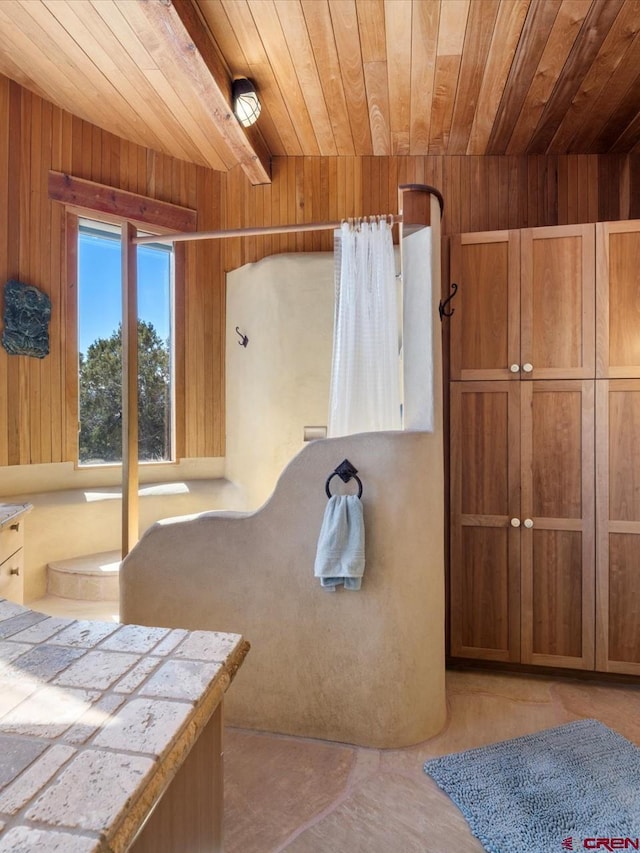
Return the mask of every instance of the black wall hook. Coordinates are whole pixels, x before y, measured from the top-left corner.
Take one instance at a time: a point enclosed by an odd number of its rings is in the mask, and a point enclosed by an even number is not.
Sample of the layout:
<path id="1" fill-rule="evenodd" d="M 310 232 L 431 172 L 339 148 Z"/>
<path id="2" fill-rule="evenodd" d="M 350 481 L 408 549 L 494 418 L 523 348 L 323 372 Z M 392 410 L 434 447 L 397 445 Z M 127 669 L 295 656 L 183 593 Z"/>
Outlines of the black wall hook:
<path id="1" fill-rule="evenodd" d="M 441 300 L 439 304 L 439 311 L 441 322 L 444 317 L 450 317 L 455 313 L 455 308 L 453 308 L 449 311 L 446 310 L 447 305 L 448 305 L 455 295 L 458 289 L 458 284 L 452 281 L 451 286 L 451 292 L 447 299 L 443 301 Z"/>
<path id="2" fill-rule="evenodd" d="M 246 348 L 249 341 L 249 337 L 241 333 L 238 326 L 236 326 L 235 328 L 236 334 L 241 338 L 239 339 L 238 344 Z"/>

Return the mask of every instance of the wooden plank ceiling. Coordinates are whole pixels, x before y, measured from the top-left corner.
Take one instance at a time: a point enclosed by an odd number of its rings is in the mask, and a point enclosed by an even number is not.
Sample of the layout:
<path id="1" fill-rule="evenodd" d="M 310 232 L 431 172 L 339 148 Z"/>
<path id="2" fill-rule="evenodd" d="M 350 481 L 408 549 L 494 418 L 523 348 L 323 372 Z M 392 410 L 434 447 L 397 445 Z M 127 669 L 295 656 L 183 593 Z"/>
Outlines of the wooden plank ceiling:
<path id="1" fill-rule="evenodd" d="M 61 107 L 123 137 L 188 161 L 225 171 L 240 163 L 253 183 L 268 181 L 268 156 L 473 154 L 592 153 L 640 151 L 640 0 L 173 0 L 4 0 L 0 5 L 0 71 Z M 264 106 L 257 126 L 246 134 L 228 112 L 230 81 L 238 75 L 253 79 Z"/>

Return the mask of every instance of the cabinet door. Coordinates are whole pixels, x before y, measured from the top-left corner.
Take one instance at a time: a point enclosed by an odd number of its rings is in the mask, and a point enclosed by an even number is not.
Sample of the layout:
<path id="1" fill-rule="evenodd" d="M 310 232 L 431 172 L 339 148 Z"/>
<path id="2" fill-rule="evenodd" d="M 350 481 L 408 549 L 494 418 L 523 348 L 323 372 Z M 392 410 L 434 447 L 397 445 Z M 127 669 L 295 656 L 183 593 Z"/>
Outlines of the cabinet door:
<path id="1" fill-rule="evenodd" d="M 604 378 L 640 378 L 640 221 L 597 223 L 597 376 Z"/>
<path id="2" fill-rule="evenodd" d="M 640 675 L 640 379 L 597 381 L 596 455 L 597 517 L 598 542 L 597 549 L 596 669 L 604 671 Z"/>
<path id="3" fill-rule="evenodd" d="M 565 380 L 523 383 L 521 416 L 522 432 L 522 507 L 523 523 L 521 529 L 522 601 L 522 663 L 589 669 L 594 669 L 594 582 L 594 380 Z"/>
<path id="4" fill-rule="evenodd" d="M 520 493 L 519 469 L 520 441 L 519 425 L 520 383 L 502 382 L 451 382 L 451 506 L 450 607 L 451 654 L 455 656 L 502 661 L 518 661 L 520 653 L 520 530 L 511 525 L 511 520 L 519 517 Z"/>
<path id="5" fill-rule="evenodd" d="M 519 231 L 498 231 L 458 235 L 451 238 L 451 281 L 458 284 L 459 289 L 451 304 L 455 311 L 451 320 L 450 367 L 450 379 L 458 380 L 518 379 L 520 362 L 520 308 Z M 515 372 L 510 371 L 513 364 Z"/>
<path id="6" fill-rule="evenodd" d="M 595 372 L 595 225 L 572 225 L 529 229 L 523 231 L 521 237 L 521 345 L 522 379 L 594 378 Z"/>

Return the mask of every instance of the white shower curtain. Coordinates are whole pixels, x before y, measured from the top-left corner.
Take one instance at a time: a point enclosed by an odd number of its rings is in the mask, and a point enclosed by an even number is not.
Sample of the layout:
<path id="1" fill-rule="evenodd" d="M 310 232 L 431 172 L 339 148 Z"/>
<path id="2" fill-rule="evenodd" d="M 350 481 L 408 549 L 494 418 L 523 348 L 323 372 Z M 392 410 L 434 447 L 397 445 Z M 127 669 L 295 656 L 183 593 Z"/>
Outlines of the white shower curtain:
<path id="1" fill-rule="evenodd" d="M 390 225 L 385 219 L 342 224 L 336 263 L 336 288 L 333 354 L 328 435 L 335 436 L 371 431 L 401 429 L 400 390 L 400 367 L 398 341 L 398 311 L 393 244 Z"/>

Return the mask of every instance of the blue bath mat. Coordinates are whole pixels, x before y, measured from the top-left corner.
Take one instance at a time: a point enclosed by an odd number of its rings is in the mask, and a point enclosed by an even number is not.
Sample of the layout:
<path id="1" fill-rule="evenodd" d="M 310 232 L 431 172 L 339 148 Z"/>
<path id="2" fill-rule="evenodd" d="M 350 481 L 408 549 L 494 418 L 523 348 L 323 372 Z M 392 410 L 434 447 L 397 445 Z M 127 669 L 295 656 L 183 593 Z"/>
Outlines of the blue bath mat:
<path id="1" fill-rule="evenodd" d="M 640 849 L 640 749 L 596 720 L 579 720 L 553 729 L 426 761 L 424 769 L 462 812 L 472 831 L 489 853 L 551 853 L 572 850 Z"/>

